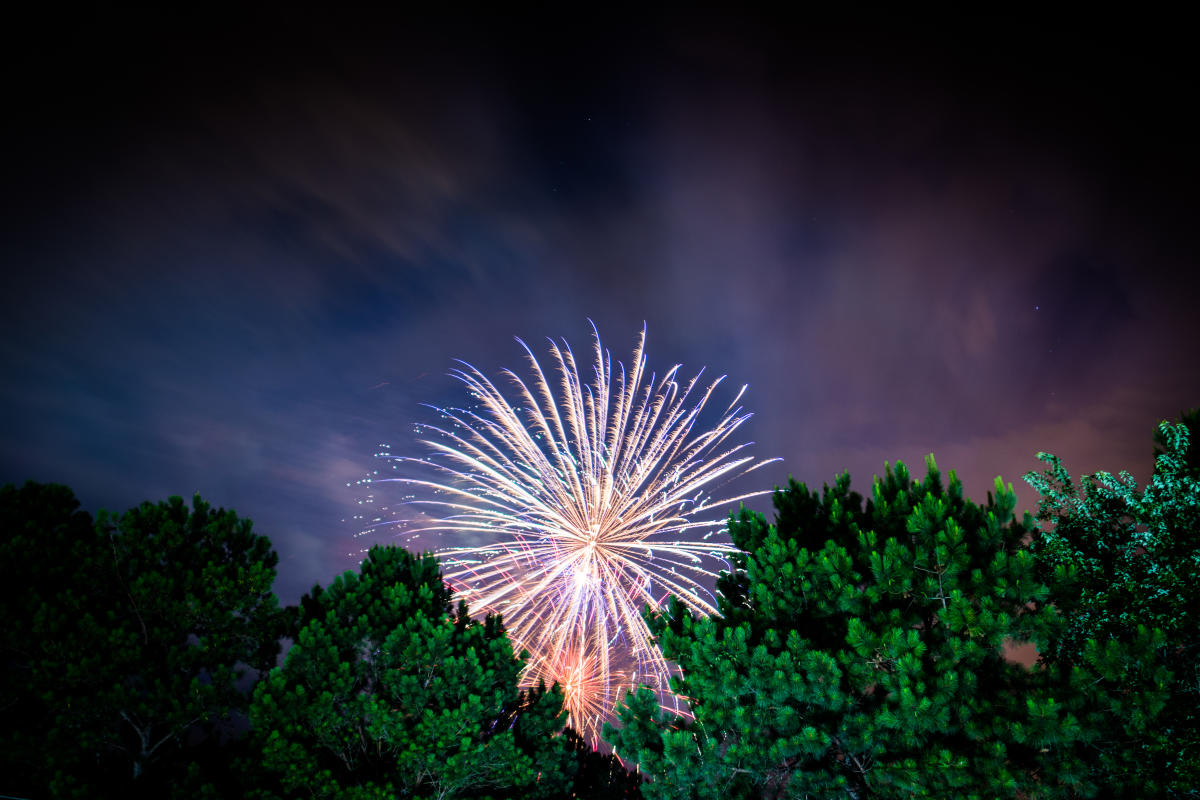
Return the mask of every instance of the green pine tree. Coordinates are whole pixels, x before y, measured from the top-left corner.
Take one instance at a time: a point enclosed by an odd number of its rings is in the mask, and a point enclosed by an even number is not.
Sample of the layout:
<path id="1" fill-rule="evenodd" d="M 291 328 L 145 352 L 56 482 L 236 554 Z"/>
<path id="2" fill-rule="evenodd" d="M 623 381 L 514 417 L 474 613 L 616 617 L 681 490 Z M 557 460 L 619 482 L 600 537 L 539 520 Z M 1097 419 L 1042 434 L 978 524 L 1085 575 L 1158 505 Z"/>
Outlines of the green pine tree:
<path id="1" fill-rule="evenodd" d="M 1156 433 L 1156 466 L 1150 483 L 1142 490 L 1130 473 L 1086 475 L 1077 486 L 1057 457 L 1042 452 L 1038 457 L 1049 465 L 1042 474 L 1029 473 L 1025 479 L 1042 494 L 1038 517 L 1045 528 L 1033 546 L 1043 579 L 1052 587 L 1051 599 L 1064 616 L 1067 625 L 1044 652 L 1047 667 L 1078 673 L 1077 684 L 1085 688 L 1087 725 L 1098 733 L 1088 749 L 1096 780 L 1111 787 L 1127 786 L 1123 796 L 1142 798 L 1169 796 L 1200 797 L 1200 473 L 1191 439 L 1197 431 L 1197 413 L 1192 410 L 1178 426 L 1163 422 Z"/>
<path id="2" fill-rule="evenodd" d="M 3 652 L 4 695 L 0 711 L 0 795 L 69 797 L 192 796 L 207 779 L 193 744 L 228 737 L 233 719 L 249 705 L 238 685 L 250 669 L 265 670 L 274 665 L 287 620 L 271 590 L 278 558 L 267 539 L 252 532 L 251 523 L 229 511 L 212 509 L 197 496 L 190 510 L 178 496 L 158 504 L 146 503 L 119 516 L 102 511 L 94 525 L 67 487 L 29 483 L 19 490 L 10 485 L 0 489 L 0 646 Z"/>
<path id="3" fill-rule="evenodd" d="M 415 556 L 396 546 L 371 548 L 359 574 L 347 572 L 324 591 L 317 586 L 302 604 L 300 632 L 285 661 L 256 688 L 251 717 L 265 769 L 273 776 L 274 787 L 264 787 L 260 795 L 304 798 L 487 797 L 553 797 L 569 791 L 573 759 L 560 732 L 564 721 L 560 690 L 517 691 L 517 679 L 523 662 L 514 656 L 498 616 L 471 620 L 463 603 L 455 610 L 433 556 Z"/>
<path id="4" fill-rule="evenodd" d="M 693 618 L 677 601 L 651 621 L 665 655 L 683 668 L 676 690 L 692 701 L 693 722 L 665 717 L 648 688 L 629 698 L 620 711 L 621 728 L 607 727 L 605 734 L 624 758 L 636 760 L 650 781 L 642 790 L 650 798 L 867 797 L 1051 797 L 1094 792 L 1072 746 L 1087 736 L 1047 674 L 1007 660 L 1004 648 L 1014 642 L 1045 643 L 1058 623 L 1024 545 L 1033 521 L 1014 519 L 1015 495 L 997 479 L 995 493 L 982 508 L 966 499 L 953 472 L 946 487 L 930 456 L 925 480 L 914 482 L 902 463 L 885 470 L 865 505 L 844 474 L 820 495 L 795 482 L 775 494 L 776 525 L 746 510 L 731 518 L 730 532 L 739 550 L 719 582 L 718 615 Z"/>

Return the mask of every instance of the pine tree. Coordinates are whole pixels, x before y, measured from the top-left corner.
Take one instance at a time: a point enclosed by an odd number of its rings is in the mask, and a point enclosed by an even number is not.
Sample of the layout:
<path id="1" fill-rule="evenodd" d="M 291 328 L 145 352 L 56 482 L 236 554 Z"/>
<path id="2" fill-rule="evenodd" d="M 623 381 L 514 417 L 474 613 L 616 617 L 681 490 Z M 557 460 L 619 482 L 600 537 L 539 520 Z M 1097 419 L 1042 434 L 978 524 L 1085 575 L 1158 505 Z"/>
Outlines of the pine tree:
<path id="1" fill-rule="evenodd" d="M 692 617 L 677 601 L 651 621 L 664 653 L 683 669 L 676 691 L 691 700 L 692 722 L 664 716 L 648 688 L 629 698 L 620 711 L 621 727 L 605 731 L 624 758 L 636 760 L 651 782 L 642 789 L 646 797 L 745 798 L 770 797 L 1049 797 L 1093 793 L 1072 744 L 1087 737 L 1047 674 L 1007 660 L 1005 646 L 1015 642 L 1046 643 L 1057 622 L 1024 544 L 1033 520 L 1014 520 L 1015 494 L 998 479 L 985 507 L 967 501 L 953 472 L 945 487 L 931 455 L 925 480 L 914 482 L 902 463 L 885 470 L 865 505 L 844 474 L 819 496 L 793 481 L 775 494 L 776 525 L 744 509 L 730 520 L 730 532 L 739 551 L 718 584 L 719 613 L 711 618 Z"/>
<path id="2" fill-rule="evenodd" d="M 251 717 L 265 769 L 274 776 L 275 788 L 260 795 L 309 798 L 480 797 L 551 797 L 569 790 L 572 758 L 560 733 L 564 723 L 560 690 L 517 691 L 517 678 L 523 662 L 514 656 L 498 616 L 473 621 L 464 603 L 454 608 L 433 556 L 415 556 L 399 547 L 371 548 L 359 574 L 347 571 L 325 591 L 317 587 L 303 600 L 299 634 L 284 663 L 256 687 Z"/>
<path id="3" fill-rule="evenodd" d="M 118 516 L 101 511 L 94 525 L 67 487 L 27 483 L 22 489 L 0 488 L 0 566 L 0 599 L 6 702 L 0 709 L 0 783 L 0 793 L 64 797 L 167 797 L 173 789 L 188 796 L 205 780 L 188 742 L 216 738 L 249 703 L 238 687 L 250 669 L 265 670 L 274 664 L 287 619 L 271 590 L 278 558 L 267 539 L 254 533 L 250 522 L 227 510 L 214 510 L 197 496 L 189 509 L 178 496 L 158 504 L 146 503 Z"/>
<path id="4" fill-rule="evenodd" d="M 1156 433 L 1156 466 L 1150 483 L 1141 491 L 1132 475 L 1097 472 L 1076 485 L 1057 457 L 1041 452 L 1038 457 L 1049 465 L 1042 474 L 1029 473 L 1025 479 L 1042 494 L 1038 516 L 1044 527 L 1033 548 L 1042 577 L 1052 588 L 1051 600 L 1063 614 L 1067 625 L 1043 653 L 1048 667 L 1076 672 L 1085 697 L 1086 724 L 1098 733 L 1089 750 L 1096 780 L 1112 787 L 1128 786 L 1125 796 L 1143 798 L 1166 796 L 1200 797 L 1200 513 L 1200 470 L 1190 441 L 1197 428 L 1195 410 L 1176 426 L 1163 422 Z"/>

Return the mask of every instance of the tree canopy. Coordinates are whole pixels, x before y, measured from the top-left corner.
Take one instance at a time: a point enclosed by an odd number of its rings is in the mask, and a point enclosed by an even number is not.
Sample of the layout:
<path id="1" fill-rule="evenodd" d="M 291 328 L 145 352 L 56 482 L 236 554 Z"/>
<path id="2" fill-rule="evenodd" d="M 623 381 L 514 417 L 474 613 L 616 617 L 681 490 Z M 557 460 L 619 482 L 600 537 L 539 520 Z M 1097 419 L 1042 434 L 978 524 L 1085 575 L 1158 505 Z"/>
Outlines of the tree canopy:
<path id="1" fill-rule="evenodd" d="M 218 735 L 218 727 L 249 704 L 238 683 L 249 670 L 264 670 L 274 665 L 286 619 L 271 590 L 278 558 L 266 538 L 253 533 L 251 522 L 194 498 L 190 510 L 178 496 L 157 504 L 145 503 L 120 515 L 101 511 L 94 524 L 67 487 L 29 483 L 19 490 L 10 485 L 0 488 L 0 599 L 5 695 L 0 727 L 5 792 L 61 796 L 167 796 L 169 786 L 183 791 L 190 759 L 180 756 L 184 743 Z"/>
<path id="2" fill-rule="evenodd" d="M 1044 674 L 1005 658 L 1006 643 L 1031 641 L 1043 647 L 1058 623 L 1025 545 L 1033 520 L 1014 518 L 1015 494 L 998 480 L 984 507 L 965 499 L 953 471 L 946 486 L 931 457 L 924 481 L 911 480 L 903 463 L 884 470 L 865 505 L 845 474 L 819 495 L 794 481 L 775 494 L 776 524 L 744 509 L 731 519 L 730 532 L 739 551 L 718 584 L 719 613 L 711 618 L 692 617 L 678 601 L 650 619 L 665 654 L 683 668 L 676 690 L 691 700 L 692 722 L 665 716 L 648 688 L 629 698 L 620 713 L 621 728 L 607 727 L 606 736 L 624 757 L 635 760 L 652 781 L 642 789 L 647 797 L 1040 797 L 1092 791 L 1072 745 L 1086 735 Z"/>
<path id="3" fill-rule="evenodd" d="M 646 615 L 665 655 L 682 668 L 672 688 L 690 703 L 691 717 L 667 715 L 649 688 L 628 696 L 604 735 L 637 776 L 566 728 L 559 688 L 518 689 L 524 654 L 514 654 L 499 616 L 473 618 L 442 580 L 436 559 L 394 547 L 373 547 L 360 567 L 305 595 L 299 608 L 281 609 L 271 590 L 278 557 L 247 520 L 194 498 L 190 507 L 178 497 L 91 519 L 67 487 L 32 483 L 0 490 L 0 795 L 23 797 L 488 798 L 629 797 L 674 798 L 845 797 L 1198 798 L 1200 782 L 1200 463 L 1193 446 L 1200 410 L 1155 432 L 1155 469 L 1144 489 L 1128 474 L 1095 473 L 1075 482 L 1056 456 L 1040 453 L 1047 469 L 1025 477 L 1041 494 L 1037 519 L 1015 516 L 1016 496 L 999 478 L 982 506 L 967 499 L 953 471 L 945 482 L 931 455 L 919 481 L 900 462 L 875 478 L 868 498 L 852 490 L 846 473 L 818 493 L 794 481 L 774 493 L 775 523 L 744 509 L 730 518 L 731 569 L 717 579 L 717 615 L 694 617 L 678 599 Z M 1013 646 L 1033 643 L 1036 664 L 1014 662 Z M 276 664 L 283 636 L 294 641 L 281 666 Z"/>
<path id="4" fill-rule="evenodd" d="M 434 556 L 417 556 L 397 547 L 372 547 L 359 573 L 347 572 L 325 590 L 316 587 L 302 602 L 300 633 L 283 663 L 256 688 L 251 717 L 266 769 L 274 775 L 277 786 L 266 796 L 361 798 L 426 797 L 535 797 L 560 795 L 570 786 L 572 758 L 560 733 L 564 722 L 560 690 L 518 691 L 517 679 L 523 662 L 514 655 L 498 616 L 473 621 L 463 603 L 454 609 Z"/>
<path id="5" fill-rule="evenodd" d="M 1113 787 L 1128 786 L 1128 797 L 1200 796 L 1200 464 L 1190 443 L 1196 432 L 1196 411 L 1184 414 L 1181 424 L 1161 423 L 1156 433 L 1156 464 L 1149 484 L 1141 490 L 1131 474 L 1098 472 L 1075 483 L 1058 458 L 1043 452 L 1038 457 L 1049 466 L 1041 473 L 1029 473 L 1025 479 L 1042 494 L 1038 516 L 1045 528 L 1032 546 L 1043 578 L 1051 587 L 1050 599 L 1060 610 L 1068 623 L 1042 653 L 1047 666 L 1079 672 L 1087 689 L 1084 711 L 1097 735 L 1090 748 L 1096 780 Z"/>

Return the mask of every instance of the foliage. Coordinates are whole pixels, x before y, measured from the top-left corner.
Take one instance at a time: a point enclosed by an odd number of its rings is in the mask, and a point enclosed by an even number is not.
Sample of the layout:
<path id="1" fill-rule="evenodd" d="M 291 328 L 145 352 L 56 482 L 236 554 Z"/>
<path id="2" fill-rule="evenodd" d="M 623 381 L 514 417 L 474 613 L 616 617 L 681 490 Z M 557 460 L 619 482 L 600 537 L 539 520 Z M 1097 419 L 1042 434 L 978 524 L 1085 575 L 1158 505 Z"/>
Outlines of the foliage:
<path id="1" fill-rule="evenodd" d="M 326 590 L 316 587 L 302 602 L 300 631 L 282 667 L 274 670 L 255 690 L 252 720 L 265 768 L 276 777 L 277 787 L 263 796 L 363 798 L 422 797 L 549 797 L 569 786 L 571 759 L 562 739 L 562 696 L 559 689 L 518 692 L 517 679 L 523 662 L 514 656 L 498 616 L 473 621 L 461 602 L 455 612 L 433 556 L 415 556 L 398 547 L 376 547 L 370 550 L 359 575 L 348 571 Z"/>
<path id="2" fill-rule="evenodd" d="M 59 749 L 69 745 L 71 722 L 56 724 L 68 709 L 42 696 L 58 682 L 74 681 L 77 693 L 85 693 L 89 670 L 74 667 L 75 658 L 86 659 L 89 654 L 71 644 L 89 600 L 83 590 L 101 581 L 95 557 L 93 522 L 67 487 L 29 483 L 19 490 L 10 484 L 0 488 L 0 719 L 0 793 L 26 797 L 45 793 L 57 768 L 71 769 L 77 759 Z"/>
<path id="3" fill-rule="evenodd" d="M 178 496 L 156 505 L 146 502 L 120 516 L 101 511 L 94 525 L 67 487 L 29 483 L 19 490 L 9 485 L 0 490 L 0 570 L 0 614 L 3 624 L 4 705 L 0 749 L 4 749 L 4 792 L 62 796 L 167 796 L 169 786 L 184 793 L 204 778 L 181 750 L 186 743 L 228 735 L 231 718 L 249 702 L 237 686 L 249 670 L 264 670 L 274 664 L 286 618 L 271 591 L 277 558 L 266 538 L 253 533 L 250 521 L 211 507 L 196 496 L 190 510 Z"/>
<path id="4" fill-rule="evenodd" d="M 1006 643 L 1030 641 L 1043 646 L 1058 623 L 1024 545 L 1033 519 L 1014 519 L 1015 494 L 998 479 L 985 507 L 967 501 L 953 472 L 945 488 L 931 455 L 925 480 L 914 482 L 902 463 L 885 470 L 865 505 L 844 474 L 819 496 L 795 481 L 775 494 L 776 525 L 744 509 L 730 520 L 730 533 L 741 552 L 719 582 L 719 615 L 693 618 L 678 602 L 650 619 L 665 654 L 683 668 L 676 690 L 692 700 L 693 722 L 664 716 L 649 689 L 630 697 L 620 711 L 622 728 L 607 727 L 605 736 L 652 780 L 642 788 L 647 797 L 1049 797 L 1092 792 L 1073 745 L 1087 735 L 1046 674 L 1005 659 Z"/>
<path id="5" fill-rule="evenodd" d="M 1038 517 L 1046 528 L 1033 547 L 1044 576 L 1068 625 L 1043 655 L 1047 665 L 1094 675 L 1088 697 L 1089 724 L 1101 733 L 1094 745 L 1097 778 L 1114 784 L 1126 780 L 1137 784 L 1136 796 L 1200 795 L 1200 621 L 1200 466 L 1189 443 L 1196 430 L 1197 414 L 1193 410 L 1178 426 L 1163 422 L 1156 433 L 1156 466 L 1150 483 L 1142 491 L 1129 473 L 1086 475 L 1077 487 L 1057 457 L 1041 452 L 1038 458 L 1049 465 L 1042 474 L 1030 473 L 1025 479 L 1042 494 Z M 1129 725 L 1148 716 L 1147 725 Z"/>
<path id="6" fill-rule="evenodd" d="M 1189 443 L 1194 442 L 1200 431 L 1200 406 L 1194 409 L 1181 411 L 1179 423 L 1186 429 Z M 1182 470 L 1195 479 L 1200 479 L 1200 447 L 1189 446 L 1183 454 L 1182 459 Z M 1161 424 L 1156 430 L 1154 436 L 1155 446 L 1153 452 L 1157 468 L 1158 458 L 1166 453 L 1170 446 L 1170 436 L 1175 434 L 1164 430 Z"/>

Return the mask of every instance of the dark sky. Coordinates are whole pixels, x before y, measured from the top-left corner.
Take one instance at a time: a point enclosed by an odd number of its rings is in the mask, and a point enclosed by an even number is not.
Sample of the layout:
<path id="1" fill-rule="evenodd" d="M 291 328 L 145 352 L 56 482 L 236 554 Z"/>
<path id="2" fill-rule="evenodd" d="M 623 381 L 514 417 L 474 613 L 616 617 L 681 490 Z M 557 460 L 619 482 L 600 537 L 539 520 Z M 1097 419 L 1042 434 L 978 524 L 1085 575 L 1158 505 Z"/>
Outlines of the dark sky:
<path id="1" fill-rule="evenodd" d="M 230 18 L 210 10 L 160 19 L 120 12 L 16 23 L 5 33 L 0 381 L 0 480 L 66 482 L 91 512 L 193 492 L 251 518 L 282 554 L 278 589 L 284 601 L 356 564 L 354 480 L 371 471 L 377 444 L 416 453 L 412 424 L 431 419 L 423 404 L 462 401 L 447 370 L 461 357 L 490 374 L 523 364 L 518 335 L 540 352 L 548 335 L 586 350 L 592 318 L 614 359 L 627 358 L 645 321 L 650 366 L 730 375 L 726 403 L 744 382 L 755 454 L 784 460 L 754 477 L 764 489 L 793 476 L 817 486 L 847 468 L 862 490 L 887 459 L 917 465 L 931 451 L 981 499 L 997 474 L 1014 483 L 1024 508 L 1037 501 L 1021 479 L 1041 449 L 1061 455 L 1073 473 L 1126 468 L 1146 480 L 1154 424 L 1200 402 L 1198 341 L 1196 67 L 1179 21 L 996 19 L 979 21 L 744 19 L 664 11 L 617 18 L 486 17 L 461 7 L 444 20 L 277 10 Z"/>

